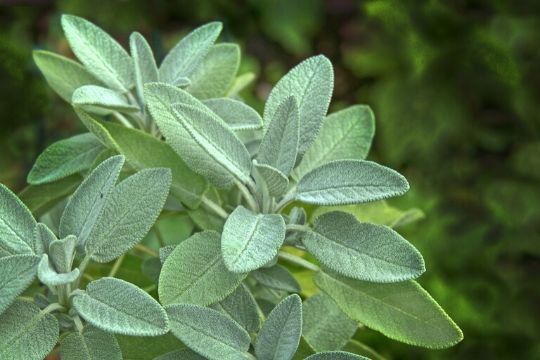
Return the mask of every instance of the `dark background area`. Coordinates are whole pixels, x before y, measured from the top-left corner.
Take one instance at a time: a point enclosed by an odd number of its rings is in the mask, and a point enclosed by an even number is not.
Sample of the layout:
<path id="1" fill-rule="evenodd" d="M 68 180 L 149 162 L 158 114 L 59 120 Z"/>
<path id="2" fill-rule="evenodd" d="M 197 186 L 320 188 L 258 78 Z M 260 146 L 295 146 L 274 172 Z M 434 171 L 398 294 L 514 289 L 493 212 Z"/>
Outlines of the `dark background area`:
<path id="1" fill-rule="evenodd" d="M 412 191 L 392 204 L 405 208 L 420 207 L 427 215 L 422 221 L 409 225 L 401 231 L 425 255 L 428 271 L 419 281 L 460 325 L 465 333 L 465 340 L 454 348 L 436 352 L 400 344 L 367 329 L 361 336 L 363 341 L 391 359 L 535 359 L 540 357 L 540 1 L 463 1 L 243 0 L 239 1 L 91 0 L 28 1 L 0 0 L 0 182 L 19 190 L 24 187 L 26 174 L 37 155 L 51 142 L 84 131 L 69 106 L 51 92 L 32 61 L 31 50 L 44 49 L 71 55 L 59 25 L 60 13 L 76 14 L 97 23 L 125 45 L 130 32 L 136 30 L 147 36 L 159 59 L 186 31 L 214 19 L 225 23 L 221 41 L 239 42 L 244 54 L 241 72 L 252 71 L 258 76 L 246 95 L 246 100 L 260 110 L 272 85 L 290 68 L 310 55 L 324 53 L 334 64 L 336 80 L 332 111 L 357 103 L 371 105 L 377 117 L 377 131 L 371 158 L 401 171 L 410 180 Z"/>

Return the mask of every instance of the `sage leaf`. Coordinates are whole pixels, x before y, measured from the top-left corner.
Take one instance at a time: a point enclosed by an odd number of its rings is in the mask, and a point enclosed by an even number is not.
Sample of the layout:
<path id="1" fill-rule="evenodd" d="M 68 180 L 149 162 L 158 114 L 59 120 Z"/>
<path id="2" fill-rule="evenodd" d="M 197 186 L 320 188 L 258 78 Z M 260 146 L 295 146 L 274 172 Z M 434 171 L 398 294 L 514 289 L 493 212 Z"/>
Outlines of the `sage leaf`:
<path id="1" fill-rule="evenodd" d="M 184 350 L 180 350 L 167 353 L 153 359 L 156 360 L 208 360 L 204 357 L 203 357 L 189 349 L 182 349 Z"/>
<path id="2" fill-rule="evenodd" d="M 306 358 L 305 360 L 369 360 L 369 359 L 363 356 L 358 355 L 342 351 L 333 351 L 329 352 L 324 352 L 312 355 Z"/>
<path id="3" fill-rule="evenodd" d="M 329 295 L 348 316 L 370 328 L 379 331 L 388 337 L 408 344 L 430 348 L 444 348 L 452 346 L 462 340 L 463 336 L 459 328 L 425 290 L 414 281 L 386 284 L 376 284 L 347 278 L 337 275 L 331 275 L 321 272 L 316 275 L 315 280 L 316 285 Z"/>
<path id="4" fill-rule="evenodd" d="M 50 286 L 66 285 L 76 280 L 79 276 L 79 269 L 75 269 L 69 272 L 65 273 L 59 273 L 55 270 L 50 262 L 47 254 L 43 254 L 40 262 L 38 266 L 38 270 L 37 272 L 39 280 L 44 284 Z"/>
<path id="5" fill-rule="evenodd" d="M 167 334 L 159 336 L 148 337 L 117 335 L 115 336 L 120 346 L 124 360 L 144 360 L 153 359 L 163 354 L 179 349 L 185 348 L 185 345 L 180 342 L 175 336 L 168 332 Z"/>
<path id="6" fill-rule="evenodd" d="M 44 152 L 40 154 L 33 166 L 27 178 L 28 183 L 36 185 L 55 181 L 74 174 L 87 170 L 92 164 L 96 157 L 104 148 L 95 136 L 89 133 L 84 133 L 54 143 L 46 148 Z"/>
<path id="7" fill-rule="evenodd" d="M 280 170 L 276 169 L 269 165 L 256 163 L 255 162 L 254 166 L 261 176 L 265 181 L 270 196 L 277 197 L 281 196 L 286 192 L 289 182 L 287 177 Z"/>
<path id="8" fill-rule="evenodd" d="M 299 120 L 300 138 L 298 151 L 300 155 L 304 154 L 315 139 L 321 126 L 329 105 L 333 89 L 333 70 L 331 62 L 324 56 L 320 55 L 306 59 L 291 70 L 278 82 L 271 92 L 266 102 L 263 117 L 266 123 L 273 119 L 278 108 L 288 96 L 293 95 L 297 101 L 299 113 Z"/>
<path id="9" fill-rule="evenodd" d="M 219 117 L 227 123 L 231 129 L 235 131 L 246 130 L 254 130 L 262 128 L 262 119 L 258 113 L 254 109 L 240 101 L 229 98 L 214 98 L 204 100 L 203 104 L 211 110 Z"/>
<path id="10" fill-rule="evenodd" d="M 323 165 L 311 171 L 302 178 L 298 184 L 296 199 L 305 203 L 321 205 L 342 205 L 369 202 L 400 195 L 408 191 L 409 185 L 406 179 L 394 170 L 369 161 L 357 160 L 338 160 Z"/>
<path id="11" fill-rule="evenodd" d="M 69 235 L 75 235 L 78 239 L 78 245 L 82 250 L 89 234 L 96 223 L 104 207 L 118 177 L 124 162 L 124 156 L 114 156 L 104 161 L 96 168 L 92 172 L 82 183 L 77 189 L 66 206 L 62 215 L 59 228 L 59 233 L 60 237 L 65 237 Z"/>
<path id="12" fill-rule="evenodd" d="M 15 194 L 2 184 L 0 184 L 0 252 L 8 255 L 27 254 L 35 254 L 36 247 L 34 241 L 34 229 L 37 223 L 28 209 Z"/>
<path id="13" fill-rule="evenodd" d="M 88 322 L 98 328 L 111 333 L 135 336 L 157 336 L 169 332 L 168 319 L 166 313 L 159 303 L 148 294 L 131 283 L 115 278 L 106 277 L 92 282 L 87 286 L 86 291 L 73 297 L 73 304 L 78 313 Z"/>
<path id="14" fill-rule="evenodd" d="M 169 169 L 160 168 L 144 169 L 124 180 L 115 186 L 108 199 L 99 218 L 88 237 L 85 248 L 87 256 L 91 256 L 94 261 L 104 263 L 111 261 L 125 253 L 145 237 L 159 216 L 167 198 L 171 181 L 171 173 Z"/>
<path id="15" fill-rule="evenodd" d="M 236 77 L 231 86 L 228 90 L 226 96 L 230 97 L 234 97 L 238 96 L 239 93 L 252 83 L 255 78 L 256 77 L 254 73 L 250 72 L 242 74 Z"/>
<path id="16" fill-rule="evenodd" d="M 290 292 L 300 292 L 300 286 L 294 277 L 288 269 L 278 264 L 268 268 L 262 268 L 255 271 L 252 274 L 256 281 L 265 286 L 273 289 L 285 291 Z"/>
<path id="17" fill-rule="evenodd" d="M 99 120 L 99 118 L 94 115 L 87 112 L 80 108 L 74 108 L 76 113 L 83 124 L 107 149 L 99 155 L 108 153 L 106 152 L 113 152 L 117 149 L 117 145 L 114 140 Z M 99 156 L 95 159 L 99 161 Z M 103 159 L 100 160 L 103 161 Z"/>
<path id="18" fill-rule="evenodd" d="M 41 360 L 45 358 L 53 348 L 57 342 L 59 334 L 59 326 L 55 317 L 50 314 L 42 313 L 36 305 L 30 302 L 22 300 L 16 300 L 5 312 L 0 315 L 0 350 L 0 359 L 19 360 Z"/>
<path id="19" fill-rule="evenodd" d="M 166 56 L 160 66 L 159 71 L 159 77 L 160 81 L 173 84 L 183 77 L 188 77 L 198 68 L 222 30 L 222 24 L 219 22 L 211 22 L 196 29 L 183 38 Z"/>
<path id="20" fill-rule="evenodd" d="M 254 346 L 257 359 L 264 360 L 291 360 L 299 345 L 302 329 L 302 305 L 300 297 L 294 294 L 287 297 L 283 300 L 273 309 L 264 323 L 258 335 Z"/>
<path id="21" fill-rule="evenodd" d="M 75 249 L 77 242 L 76 236 L 70 235 L 65 238 L 60 240 L 55 240 L 51 242 L 48 246 L 49 251 L 48 252 L 55 267 L 58 272 L 65 273 L 69 272 L 71 270 L 74 257 L 75 253 Z"/>
<path id="22" fill-rule="evenodd" d="M 256 301 L 246 285 L 241 284 L 234 292 L 218 303 L 211 305 L 212 308 L 221 312 L 229 316 L 240 325 L 249 333 L 253 333 L 259 330 L 260 324 L 260 320 Z"/>
<path id="23" fill-rule="evenodd" d="M 131 55 L 133 59 L 136 90 L 141 106 L 145 104 L 144 97 L 144 84 L 152 82 L 157 82 L 159 78 L 158 70 L 152 50 L 145 38 L 139 32 L 135 32 L 131 34 L 129 39 Z"/>
<path id="24" fill-rule="evenodd" d="M 34 238 L 36 250 L 36 255 L 40 256 L 44 253 L 48 251 L 51 243 L 57 240 L 56 235 L 45 224 L 41 223 L 37 223 L 37 224 L 34 230 Z"/>
<path id="25" fill-rule="evenodd" d="M 309 232 L 301 239 L 307 250 L 311 253 L 325 266 L 341 275 L 360 280 L 380 283 L 397 282 L 413 279 L 421 275 L 425 270 L 425 265 L 421 254 L 408 242 L 390 227 L 358 222 L 353 215 L 342 212 L 330 212 L 318 217 L 313 232 Z"/>
<path id="26" fill-rule="evenodd" d="M 238 206 L 229 216 L 225 223 L 221 238 L 221 248 L 225 265 L 231 272 L 238 273 L 246 273 L 257 269 L 263 266 L 275 257 L 285 238 L 285 223 L 281 215 L 273 214 L 256 214 L 247 209 L 242 206 Z"/>
<path id="27" fill-rule="evenodd" d="M 190 77 L 191 84 L 185 89 L 198 99 L 210 99 L 225 96 L 227 91 L 233 83 L 240 64 L 240 49 L 238 45 L 225 43 L 221 44 L 213 45 L 204 59 Z"/>
<path id="28" fill-rule="evenodd" d="M 81 333 L 77 332 L 73 332 L 69 334 L 61 341 L 60 354 L 62 360 L 100 360 L 104 359 L 111 360 L 121 360 L 123 359 L 120 347 L 114 335 L 103 331 L 91 326 L 86 326 Z"/>
<path id="29" fill-rule="evenodd" d="M 292 174 L 293 178 L 298 181 L 308 172 L 328 162 L 336 160 L 352 159 L 361 160 L 365 159 L 369 151 L 374 134 L 375 128 L 375 124 L 373 112 L 368 106 L 360 105 L 355 105 L 327 116 L 317 137 L 305 154 L 301 162 Z"/>
<path id="30" fill-rule="evenodd" d="M 260 145 L 257 157 L 259 163 L 269 165 L 281 171 L 284 175 L 288 176 L 296 163 L 296 159 L 299 147 L 299 118 L 298 105 L 294 96 L 289 96 L 279 105 L 269 121 L 266 132 Z"/>
<path id="31" fill-rule="evenodd" d="M 0 258 L 0 314 L 4 312 L 19 295 L 31 284 L 35 277 L 39 261 L 39 257 L 25 254 L 26 255 L 18 255 L 8 256 Z"/>
<path id="32" fill-rule="evenodd" d="M 78 88 L 85 85 L 103 85 L 100 81 L 80 64 L 68 58 L 51 52 L 40 50 L 33 51 L 33 59 L 45 78 L 50 87 L 64 100 L 70 103 L 74 91 Z"/>
<path id="33" fill-rule="evenodd" d="M 61 21 L 63 30 L 71 48 L 77 57 L 85 66 L 87 70 L 114 90 L 122 92 L 126 92 L 133 86 L 133 65 L 132 60 L 127 52 L 117 42 L 101 29 L 87 20 L 71 15 L 63 15 Z"/>
<path id="34" fill-rule="evenodd" d="M 221 301 L 235 290 L 247 274 L 236 274 L 229 271 L 225 265 L 221 254 L 220 239 L 220 234 L 214 231 L 204 231 L 195 234 L 178 245 L 166 259 L 161 271 L 158 288 L 159 298 L 162 304 L 167 305 L 177 303 L 190 303 L 205 306 Z"/>
<path id="35" fill-rule="evenodd" d="M 313 349 L 317 352 L 339 350 L 343 348 L 353 336 L 358 326 L 357 322 L 347 317 L 329 296 L 321 292 L 309 298 L 303 302 L 303 336 Z"/>
<path id="36" fill-rule="evenodd" d="M 113 111 L 128 112 L 135 112 L 139 111 L 139 107 L 135 105 L 130 104 L 125 96 L 120 93 L 100 86 L 92 85 L 86 85 L 75 90 L 72 96 L 71 102 L 74 106 L 82 108 L 87 111 L 99 114 L 107 114 Z"/>

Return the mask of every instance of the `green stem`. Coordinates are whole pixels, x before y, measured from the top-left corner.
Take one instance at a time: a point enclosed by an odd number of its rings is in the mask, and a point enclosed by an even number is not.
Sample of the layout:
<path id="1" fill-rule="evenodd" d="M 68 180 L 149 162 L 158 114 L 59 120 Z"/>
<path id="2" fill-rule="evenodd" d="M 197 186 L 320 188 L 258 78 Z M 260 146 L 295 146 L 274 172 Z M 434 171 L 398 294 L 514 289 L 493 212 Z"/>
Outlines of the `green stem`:
<path id="1" fill-rule="evenodd" d="M 290 224 L 286 225 L 286 230 L 289 231 L 307 232 L 311 231 L 311 229 L 310 227 L 306 225 L 293 224 Z"/>
<path id="2" fill-rule="evenodd" d="M 278 253 L 278 257 L 293 264 L 297 265 L 311 271 L 317 272 L 321 269 L 320 268 L 314 264 L 302 258 L 292 254 L 285 252 L 281 251 Z"/>
<path id="3" fill-rule="evenodd" d="M 219 205 L 214 202 L 210 199 L 205 196 L 203 196 L 201 200 L 203 205 L 209 210 L 213 211 L 216 214 L 222 218 L 225 219 L 228 217 L 228 213 Z"/>
<path id="4" fill-rule="evenodd" d="M 117 273 L 125 257 L 125 254 L 124 254 L 118 258 L 113 265 L 113 266 L 110 271 L 108 276 L 110 277 L 114 277 Z"/>
<path id="5" fill-rule="evenodd" d="M 121 123 L 125 126 L 129 128 L 134 128 L 134 127 L 128 119 L 123 116 L 123 115 L 116 111 L 114 113 L 113 111 L 113 116 Z"/>
<path id="6" fill-rule="evenodd" d="M 134 249 L 138 250 L 151 256 L 157 257 L 158 255 L 158 253 L 154 250 L 148 247 L 141 244 L 136 244 L 134 247 Z"/>
<path id="7" fill-rule="evenodd" d="M 42 310 L 43 315 L 44 314 L 47 314 L 57 310 L 65 310 L 65 307 L 58 303 L 52 303 Z"/>
<path id="8" fill-rule="evenodd" d="M 277 213 L 284 209 L 285 207 L 295 199 L 295 193 L 296 187 L 293 187 L 278 203 L 275 208 L 275 212 Z"/>
<path id="9" fill-rule="evenodd" d="M 253 196 L 245 185 L 240 182 L 237 181 L 236 184 L 237 186 L 241 192 L 248 205 L 251 210 L 257 213 L 260 211 L 258 203 L 255 200 Z"/>
<path id="10" fill-rule="evenodd" d="M 161 248 L 165 246 L 165 242 L 161 232 L 156 224 L 153 228 L 156 235 L 156 237 Z"/>

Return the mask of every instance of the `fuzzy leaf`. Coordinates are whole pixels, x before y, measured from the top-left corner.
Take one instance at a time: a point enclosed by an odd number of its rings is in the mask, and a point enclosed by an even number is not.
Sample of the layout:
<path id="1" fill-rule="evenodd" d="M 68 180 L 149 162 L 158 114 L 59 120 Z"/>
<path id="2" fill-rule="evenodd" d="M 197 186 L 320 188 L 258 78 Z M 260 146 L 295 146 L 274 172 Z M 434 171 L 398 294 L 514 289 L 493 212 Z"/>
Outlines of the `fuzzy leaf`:
<path id="1" fill-rule="evenodd" d="M 288 96 L 293 95 L 297 102 L 299 114 L 299 120 L 300 138 L 298 151 L 300 155 L 304 154 L 315 139 L 318 133 L 328 109 L 332 94 L 333 88 L 333 70 L 331 62 L 325 56 L 319 55 L 307 59 L 288 72 L 275 86 L 269 96 L 266 103 L 263 117 L 267 126 L 269 120 L 273 119 L 279 107 Z"/>
<path id="2" fill-rule="evenodd" d="M 265 286 L 273 289 L 285 291 L 290 292 L 300 292 L 300 285 L 288 269 L 278 264 L 269 268 L 262 268 L 255 271 L 252 274 L 256 281 Z"/>
<path id="3" fill-rule="evenodd" d="M 31 284 L 35 277 L 39 261 L 39 257 L 31 255 L 14 255 L 0 258 L 0 314 L 4 312 L 19 295 Z"/>
<path id="4" fill-rule="evenodd" d="M 205 306 L 222 300 L 235 290 L 246 276 L 245 274 L 236 274 L 228 271 L 223 261 L 220 244 L 220 234 L 213 231 L 203 231 L 196 234 L 179 244 L 167 258 L 164 264 L 160 275 L 158 291 L 161 303 L 165 305 L 177 303 L 190 303 Z"/>
<path id="5" fill-rule="evenodd" d="M 117 335 L 115 336 L 121 348 L 124 360 L 146 360 L 153 359 L 160 355 L 185 347 L 178 339 L 169 332 L 167 334 L 159 336 L 147 337 L 137 337 L 121 335 Z"/>
<path id="6" fill-rule="evenodd" d="M 48 247 L 49 251 L 48 252 L 51 257 L 51 261 L 58 272 L 65 273 L 69 272 L 71 270 L 74 257 L 75 253 L 75 249 L 77 242 L 76 236 L 70 235 L 65 238 L 60 240 L 55 240 L 50 243 Z"/>
<path id="7" fill-rule="evenodd" d="M 257 269 L 263 266 L 269 262 L 275 257 L 285 238 L 285 223 L 281 215 L 273 214 L 256 214 L 247 209 L 242 206 L 238 206 L 229 216 L 226 221 L 221 238 L 221 249 L 223 256 L 224 262 L 230 272 L 239 273 L 246 273 Z"/>
<path id="8" fill-rule="evenodd" d="M 105 277 L 90 283 L 84 292 L 73 297 L 73 304 L 78 313 L 88 322 L 98 328 L 111 333 L 135 336 L 155 336 L 167 333 L 169 329 L 167 316 L 164 310 L 157 301 L 144 291 L 132 284 L 120 279 Z"/>
<path id="9" fill-rule="evenodd" d="M 240 101 L 229 98 L 215 98 L 211 99 L 203 100 L 203 104 L 209 108 L 219 117 L 227 123 L 231 129 L 236 131 L 243 130 L 251 130 L 260 129 L 262 126 L 262 119 L 258 113 L 254 109 Z"/>
<path id="10" fill-rule="evenodd" d="M 87 111 L 94 112 L 99 114 L 104 113 L 109 113 L 110 111 L 131 112 L 136 112 L 139 110 L 138 106 L 130 104 L 126 98 L 120 93 L 101 86 L 91 85 L 86 85 L 76 89 L 72 96 L 71 102 L 74 106 L 82 108 Z"/>
<path id="11" fill-rule="evenodd" d="M 27 180 L 29 184 L 41 184 L 55 181 L 80 172 L 90 168 L 95 158 L 104 148 L 95 136 L 89 133 L 84 133 L 54 143 L 45 149 L 37 159 L 28 175 Z"/>
<path id="12" fill-rule="evenodd" d="M 50 286 L 66 285 L 76 280 L 79 276 L 79 269 L 75 269 L 69 272 L 65 273 L 59 273 L 55 270 L 50 262 L 47 254 L 43 254 L 40 262 L 38 268 L 38 272 L 37 272 L 39 280 L 44 284 Z"/>
<path id="13" fill-rule="evenodd" d="M 0 353 L 0 359 L 19 360 L 43 360 L 53 348 L 57 342 L 59 334 L 59 325 L 54 315 L 42 313 L 38 307 L 29 301 L 17 300 L 3 313 L 0 316 Z"/>
<path id="14" fill-rule="evenodd" d="M 400 195 L 408 191 L 409 185 L 406 179 L 396 171 L 373 162 L 360 160 L 340 160 L 330 162 L 315 169 L 304 176 L 298 184 L 296 199 L 309 204 L 326 205 L 340 205 L 369 202 Z"/>
<path id="15" fill-rule="evenodd" d="M 257 359 L 262 360 L 291 360 L 299 345 L 302 329 L 302 305 L 300 297 L 294 293 L 281 301 L 272 311 L 264 323 L 258 335 L 254 346 Z"/>
<path id="16" fill-rule="evenodd" d="M 429 294 L 414 281 L 388 284 L 375 284 L 347 278 L 337 275 L 331 275 L 321 272 L 315 276 L 315 284 L 328 294 L 349 317 L 358 321 L 368 327 L 378 331 L 390 338 L 413 345 L 431 348 L 444 348 L 452 346 L 462 340 L 463 336 L 461 331 Z"/>
<path id="17" fill-rule="evenodd" d="M 365 159 L 369 151 L 374 134 L 375 128 L 375 124 L 373 112 L 368 106 L 360 105 L 356 105 L 329 115 L 324 121 L 320 132 L 315 140 L 306 153 L 300 164 L 294 171 L 292 175 L 294 179 L 298 181 L 308 172 L 322 165 L 331 161 L 349 159 L 361 160 Z"/>
<path id="18" fill-rule="evenodd" d="M 240 49 L 238 45 L 225 43 L 223 44 L 213 45 L 202 62 L 190 77 L 192 83 L 185 89 L 198 99 L 210 99 L 225 96 L 227 91 L 233 83 L 240 64 Z"/>
<path id="19" fill-rule="evenodd" d="M 306 234 L 302 240 L 307 250 L 311 253 L 325 266 L 342 275 L 359 280 L 381 283 L 398 282 L 412 279 L 421 275 L 425 270 L 425 266 L 422 256 L 410 243 L 389 227 L 358 222 L 353 215 L 342 212 L 331 212 L 318 217 L 313 231 Z"/>
<path id="20" fill-rule="evenodd" d="M 260 326 L 260 320 L 257 307 L 257 304 L 253 296 L 246 285 L 241 284 L 234 292 L 218 303 L 212 305 L 211 307 L 229 316 L 246 330 L 250 333 L 258 331 Z"/>
<path id="21" fill-rule="evenodd" d="M 152 50 L 145 38 L 139 32 L 133 32 L 129 38 L 131 55 L 133 59 L 136 90 L 141 105 L 145 104 L 144 97 L 144 84 L 158 81 L 159 77 L 158 70 Z"/>
<path id="22" fill-rule="evenodd" d="M 61 341 L 60 354 L 62 360 L 100 360 L 104 359 L 111 360 L 121 360 L 123 359 L 120 347 L 114 335 L 100 330 L 91 326 L 86 326 L 82 333 L 76 332 L 70 333 Z"/>
<path id="23" fill-rule="evenodd" d="M 49 247 L 51 243 L 57 240 L 56 235 L 45 224 L 41 223 L 37 223 L 37 224 L 34 230 L 34 235 L 36 250 L 36 255 L 40 256 L 44 253 L 49 251 Z"/>
<path id="24" fill-rule="evenodd" d="M 324 352 L 312 355 L 306 358 L 305 360 L 369 360 L 369 359 L 363 356 L 358 355 L 342 351 L 333 351 L 329 352 Z"/>
<path id="25" fill-rule="evenodd" d="M 289 182 L 287 176 L 277 169 L 276 169 L 269 165 L 255 163 L 254 166 L 264 180 L 268 189 L 270 196 L 277 197 L 282 195 L 286 192 Z"/>
<path id="26" fill-rule="evenodd" d="M 80 64 L 66 57 L 50 52 L 41 50 L 33 51 L 33 58 L 36 64 L 44 76 L 49 85 L 61 98 L 70 103 L 74 91 L 78 88 L 85 85 L 102 85 L 102 83 L 98 80 Z"/>
<path id="27" fill-rule="evenodd" d="M 182 349 L 184 350 L 180 350 L 167 353 L 155 358 L 154 360 L 208 360 L 204 357 L 203 357 L 189 349 Z"/>
<path id="28" fill-rule="evenodd" d="M 87 70 L 114 90 L 122 92 L 126 92 L 133 86 L 133 65 L 132 60 L 127 52 L 116 41 L 100 28 L 90 22 L 79 17 L 68 15 L 63 15 L 61 21 L 63 30 L 71 48 L 77 57 L 85 66 Z"/>
<path id="29" fill-rule="evenodd" d="M 0 184 L 0 254 L 8 255 L 27 254 L 35 254 L 36 250 L 34 229 L 37 223 L 28 209 L 15 194 L 2 184 Z"/>
<path id="30" fill-rule="evenodd" d="M 164 205 L 168 195 L 171 181 L 171 173 L 169 169 L 160 168 L 144 169 L 126 179 L 115 186 L 99 218 L 88 237 L 86 244 L 86 253 L 91 256 L 94 261 L 105 263 L 111 261 L 126 252 L 145 237 L 157 219 Z"/>

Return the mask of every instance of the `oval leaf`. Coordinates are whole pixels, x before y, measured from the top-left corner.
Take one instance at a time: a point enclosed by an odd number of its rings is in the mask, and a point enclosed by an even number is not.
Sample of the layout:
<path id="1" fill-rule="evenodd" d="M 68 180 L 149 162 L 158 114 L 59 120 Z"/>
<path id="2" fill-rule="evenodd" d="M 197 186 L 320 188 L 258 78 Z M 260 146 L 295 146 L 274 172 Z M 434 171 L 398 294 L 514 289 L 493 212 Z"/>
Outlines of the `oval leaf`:
<path id="1" fill-rule="evenodd" d="M 255 271 L 252 274 L 256 281 L 265 286 L 273 289 L 286 291 L 289 292 L 300 292 L 300 286 L 290 271 L 286 268 L 278 264 L 269 268 L 262 268 Z"/>
<path id="2" fill-rule="evenodd" d="M 0 255 L 34 254 L 36 251 L 34 232 L 36 222 L 32 215 L 28 209 L 15 194 L 2 184 L 0 184 Z"/>
<path id="3" fill-rule="evenodd" d="M 236 131 L 241 130 L 251 130 L 260 129 L 262 126 L 262 119 L 258 113 L 254 109 L 240 101 L 229 98 L 215 98 L 211 99 L 203 100 L 203 104 L 215 113 L 219 117 L 227 123 L 231 129 Z"/>
<path id="4" fill-rule="evenodd" d="M 31 255 L 14 255 L 0 258 L 0 314 L 4 312 L 15 299 L 18 296 L 31 284 L 35 277 L 39 261 L 39 257 Z"/>
<path id="5" fill-rule="evenodd" d="M 256 332 L 260 326 L 260 321 L 257 304 L 253 296 L 245 284 L 241 284 L 234 292 L 218 303 L 212 305 L 213 309 L 220 311 L 229 316 L 246 330 L 251 333 Z"/>
<path id="6" fill-rule="evenodd" d="M 85 110 L 98 113 L 109 113 L 110 111 L 133 112 L 139 111 L 139 107 L 131 104 L 128 101 L 121 93 L 99 86 L 93 85 L 87 85 L 79 88 L 74 92 L 71 101 L 74 106 L 83 108 Z"/>
<path id="7" fill-rule="evenodd" d="M 79 276 L 79 269 L 75 269 L 69 272 L 65 273 L 59 273 L 55 270 L 50 262 L 47 254 L 44 253 L 38 266 L 38 272 L 37 272 L 39 280 L 44 284 L 50 286 L 66 285 L 76 280 Z"/>
<path id="8" fill-rule="evenodd" d="M 104 359 L 111 360 L 121 360 L 123 359 L 120 347 L 114 335 L 100 330 L 91 326 L 86 326 L 82 333 L 76 332 L 68 334 L 61 342 L 60 355 L 62 360 L 100 360 Z"/>
<path id="9" fill-rule="evenodd" d="M 312 355 L 306 358 L 305 360 L 368 360 L 370 359 L 359 355 L 341 351 L 333 351 L 331 352 L 325 352 Z"/>
<path id="10" fill-rule="evenodd" d="M 133 32 L 129 38 L 131 55 L 134 63 L 134 69 L 136 90 L 141 104 L 145 104 L 144 97 L 144 84 L 158 81 L 159 76 L 158 74 L 158 70 L 152 50 L 145 38 L 139 32 Z"/>

